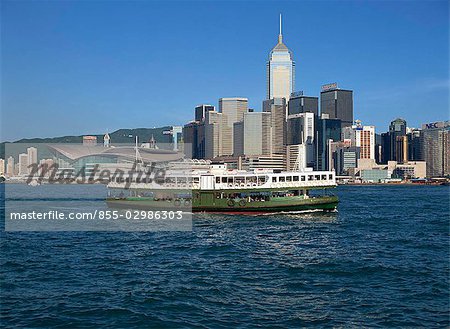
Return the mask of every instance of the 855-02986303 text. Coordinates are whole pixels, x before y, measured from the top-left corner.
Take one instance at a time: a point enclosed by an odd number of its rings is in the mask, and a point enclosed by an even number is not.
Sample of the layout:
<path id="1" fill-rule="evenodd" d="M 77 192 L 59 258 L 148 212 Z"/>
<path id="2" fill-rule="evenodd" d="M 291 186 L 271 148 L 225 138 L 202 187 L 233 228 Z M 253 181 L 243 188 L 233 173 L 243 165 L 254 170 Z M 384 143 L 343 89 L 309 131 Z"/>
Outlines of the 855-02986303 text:
<path id="1" fill-rule="evenodd" d="M 128 210 L 124 211 L 112 210 L 96 210 L 89 212 L 67 212 L 52 210 L 53 211 L 41 212 L 36 211 L 26 212 L 11 212 L 9 216 L 11 220 L 117 220 L 124 219 L 131 220 L 129 219 L 138 220 L 150 220 L 154 219 L 159 220 L 170 219 L 168 220 L 177 219 L 183 219 L 183 211 L 150 211 Z"/>

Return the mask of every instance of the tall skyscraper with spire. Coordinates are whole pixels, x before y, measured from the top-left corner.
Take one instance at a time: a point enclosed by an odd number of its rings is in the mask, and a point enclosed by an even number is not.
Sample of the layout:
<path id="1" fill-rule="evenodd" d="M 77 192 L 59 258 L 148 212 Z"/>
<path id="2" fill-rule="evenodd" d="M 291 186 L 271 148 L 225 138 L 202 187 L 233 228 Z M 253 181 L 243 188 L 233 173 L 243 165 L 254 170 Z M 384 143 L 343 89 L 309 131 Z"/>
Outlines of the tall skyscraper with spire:
<path id="1" fill-rule="evenodd" d="M 282 37 L 282 19 L 280 13 L 278 43 L 271 51 L 269 55 L 269 59 L 267 63 L 267 99 L 280 98 L 285 98 L 287 102 L 291 94 L 294 90 L 295 86 L 295 63 L 293 60 L 293 55 L 283 42 Z"/>

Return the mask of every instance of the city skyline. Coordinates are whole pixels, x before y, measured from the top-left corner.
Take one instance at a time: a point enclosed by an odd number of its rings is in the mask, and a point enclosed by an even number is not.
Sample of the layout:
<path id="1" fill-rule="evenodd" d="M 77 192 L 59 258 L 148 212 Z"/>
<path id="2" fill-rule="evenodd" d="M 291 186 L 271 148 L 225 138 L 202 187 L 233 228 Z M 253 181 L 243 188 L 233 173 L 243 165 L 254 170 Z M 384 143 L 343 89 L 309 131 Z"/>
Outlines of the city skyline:
<path id="1" fill-rule="evenodd" d="M 137 10 L 118 3 L 107 10 L 107 16 L 98 22 L 111 23 L 111 19 L 119 17 L 121 25 L 115 29 L 120 42 L 127 40 L 127 29 L 138 33 L 131 36 L 126 49 L 113 55 L 105 53 L 105 46 L 115 49 L 118 45 L 105 39 L 105 25 L 94 33 L 96 37 L 87 37 L 88 28 L 98 24 L 88 17 L 85 29 L 76 24 L 70 28 L 69 23 L 89 9 L 100 9 L 99 4 L 15 3 L 5 2 L 2 11 L 3 61 L 2 102 L 3 114 L 2 141 L 31 137 L 41 137 L 110 131 L 125 127 L 148 127 L 169 124 L 181 125 L 193 118 L 191 108 L 200 103 L 218 104 L 218 99 L 228 97 L 244 97 L 249 99 L 249 106 L 259 112 L 265 96 L 265 78 L 264 65 L 278 32 L 278 13 L 283 13 L 283 39 L 295 55 L 297 78 L 295 90 L 303 90 L 306 96 L 319 96 L 321 84 L 337 81 L 340 87 L 354 91 L 354 118 L 376 127 L 378 133 L 386 131 L 390 121 L 398 117 L 406 118 L 409 126 L 418 127 L 425 122 L 446 120 L 448 115 L 448 55 L 448 50 L 441 41 L 448 40 L 448 27 L 440 29 L 448 20 L 441 12 L 448 3 L 416 3 L 400 13 L 398 4 L 369 4 L 345 3 L 344 9 L 354 8 L 367 19 L 383 18 L 383 23 L 390 33 L 374 39 L 374 27 L 368 28 L 371 50 L 367 46 L 367 39 L 352 44 L 375 53 L 358 57 L 345 38 L 343 47 L 340 32 L 347 31 L 349 38 L 362 35 L 361 31 L 352 33 L 348 22 L 342 20 L 325 36 L 323 26 L 313 29 L 297 22 L 296 6 L 291 3 L 264 5 L 260 10 L 251 4 L 236 3 L 234 7 L 249 7 L 255 12 L 245 16 L 250 23 L 260 14 L 266 20 L 262 23 L 233 25 L 240 16 L 229 18 L 230 5 L 206 3 L 204 12 L 223 10 L 222 16 L 213 16 L 219 24 L 213 24 L 213 32 L 199 31 L 195 24 L 188 25 L 188 31 L 196 31 L 195 38 L 202 41 L 202 47 L 194 45 L 187 53 L 184 43 L 163 60 L 165 52 L 158 49 L 172 39 L 179 39 L 165 21 L 157 33 L 146 35 L 139 28 L 153 24 L 143 22 L 144 10 L 133 23 L 123 15 Z M 151 71 L 164 66 L 165 61 L 169 61 L 186 76 L 173 75 L 173 68 L 169 68 L 167 75 L 157 75 L 163 87 L 172 78 L 175 89 L 168 88 L 172 97 L 166 98 L 167 90 L 155 87 L 154 81 L 145 76 Z M 136 57 L 141 64 L 143 54 L 139 53 L 138 42 L 144 40 L 157 42 L 141 46 L 154 62 L 145 66 L 140 70 L 136 63 L 126 63 L 126 59 Z M 227 45 L 237 29 L 242 35 L 240 39 L 233 38 L 236 48 L 220 48 L 207 37 L 216 32 Z M 172 62 L 183 60 L 182 54 L 196 55 L 204 50 L 203 62 L 190 56 L 188 63 L 199 76 L 194 76 L 188 68 Z M 303 1 L 303 7 L 316 17 L 316 9 L 337 6 L 333 3 L 313 4 Z M 423 50 L 401 57 L 410 49 L 411 36 L 422 41 Z M 393 34 L 405 37 L 392 51 L 378 52 L 393 42 Z M 99 66 L 95 72 L 113 70 L 101 78 L 85 71 L 92 66 Z M 58 53 L 64 54 L 72 49 L 76 54 L 52 62 L 53 68 L 49 62 Z M 164 5 L 152 6 L 144 3 L 136 6 L 146 9 L 164 10 Z M 128 72 L 120 79 L 104 82 L 124 69 Z M 182 83 L 187 77 L 195 80 L 194 87 Z M 56 73 L 57 68 L 69 62 L 74 65 Z M 56 125 L 48 120 L 57 118 L 68 124 Z M 423 29 L 435 31 L 426 41 Z M 36 51 L 37 42 L 45 44 L 49 48 Z M 396 77 L 382 76 L 388 72 L 398 74 L 399 70 L 404 73 Z M 62 42 L 62 47 L 56 52 L 55 37 Z M 87 122 L 83 116 L 91 114 L 98 118 Z M 169 22 L 180 16 L 181 4 Z M 423 14 L 423 6 L 429 9 L 420 22 L 418 14 Z M 33 56 L 17 51 L 25 46 Z M 224 59 L 230 57 L 239 58 L 242 64 Z M 23 125 L 25 118 L 33 121 L 34 125 Z M 340 18 L 350 14 L 339 8 Z M 19 23 L 24 23 L 16 32 L 11 29 Z M 30 8 L 38 9 L 38 14 L 31 16 Z M 362 17 L 356 18 L 355 25 L 363 24 Z M 98 47 L 93 47 L 94 38 L 99 36 Z M 380 72 L 380 76 L 367 76 L 375 71 Z M 119 8 L 125 9 L 125 14 L 118 15 Z M 326 49 L 334 56 L 323 56 Z M 68 82 L 74 75 L 81 79 Z M 213 65 L 213 59 L 219 60 L 220 65 Z M 433 50 L 442 48 L 439 56 Z M 422 110 L 425 104 L 434 108 Z M 365 62 L 364 71 L 357 72 Z M 375 14 L 369 13 L 369 8 L 375 9 Z M 383 78 L 391 82 L 382 85 Z M 193 38 L 184 34 L 188 42 Z M 325 43 L 318 36 L 327 37 Z M 21 71 L 19 64 L 27 64 Z M 80 64 L 83 71 L 77 74 Z M 52 18 L 49 23 L 43 17 Z M 423 26 L 425 20 L 431 26 Z M 27 97 L 19 97 L 22 91 Z M 46 33 L 31 33 L 36 30 Z"/>

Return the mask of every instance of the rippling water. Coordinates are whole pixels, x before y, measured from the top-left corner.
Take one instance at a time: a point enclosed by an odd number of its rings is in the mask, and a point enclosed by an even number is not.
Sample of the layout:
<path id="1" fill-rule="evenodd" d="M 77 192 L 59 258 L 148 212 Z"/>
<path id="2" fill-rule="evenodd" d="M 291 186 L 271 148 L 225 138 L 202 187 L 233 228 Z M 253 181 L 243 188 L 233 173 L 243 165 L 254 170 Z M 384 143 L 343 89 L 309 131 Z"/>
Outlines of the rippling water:
<path id="1" fill-rule="evenodd" d="M 449 187 L 362 186 L 344 186 L 337 189 L 341 200 L 338 213 L 312 213 L 291 215 L 243 216 L 195 215 L 193 232 L 126 233 L 72 232 L 1 232 L 1 325 L 7 326 L 59 328 L 77 327 L 96 328 L 100 326 L 119 327 L 208 327 L 212 328 L 265 326 L 271 327 L 330 326 L 394 326 L 449 327 Z"/>

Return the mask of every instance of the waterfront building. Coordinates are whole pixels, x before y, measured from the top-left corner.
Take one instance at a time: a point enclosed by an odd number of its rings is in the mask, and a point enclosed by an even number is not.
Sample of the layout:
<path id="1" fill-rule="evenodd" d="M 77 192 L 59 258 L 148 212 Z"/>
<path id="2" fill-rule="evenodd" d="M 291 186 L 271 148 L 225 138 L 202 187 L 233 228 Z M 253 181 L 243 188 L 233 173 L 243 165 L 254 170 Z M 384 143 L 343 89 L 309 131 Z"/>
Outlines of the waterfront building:
<path id="1" fill-rule="evenodd" d="M 383 182 L 387 179 L 391 179 L 391 175 L 387 169 L 364 169 L 360 171 L 360 177 L 362 182 L 369 183 L 379 183 Z"/>
<path id="2" fill-rule="evenodd" d="M 204 121 L 206 116 L 206 112 L 211 111 L 215 111 L 215 106 L 207 104 L 201 104 L 195 107 L 195 121 L 199 122 L 203 122 Z"/>
<path id="3" fill-rule="evenodd" d="M 403 180 L 415 178 L 426 178 L 426 166 L 427 166 L 425 161 L 412 161 L 401 163 L 394 161 L 388 161 L 388 169 L 392 174 L 392 178 L 399 178 Z"/>
<path id="4" fill-rule="evenodd" d="M 331 84 L 323 85 L 320 96 L 320 114 L 328 114 L 330 119 L 341 119 L 341 128 L 353 125 L 353 90 L 346 90 L 338 88 L 336 83 Z"/>
<path id="5" fill-rule="evenodd" d="M 288 105 L 288 115 L 292 115 L 296 114 L 309 112 L 314 113 L 317 118 L 318 114 L 318 97 L 304 96 L 302 91 L 296 93 L 292 93 L 289 100 Z"/>
<path id="6" fill-rule="evenodd" d="M 284 154 L 273 154 L 269 156 L 268 155 L 252 156 L 247 157 L 242 169 L 246 170 L 265 169 L 271 169 L 275 171 L 282 171 L 286 169 L 285 156 Z"/>
<path id="7" fill-rule="evenodd" d="M 327 114 L 323 114 L 318 121 L 317 128 L 317 135 L 316 166 L 317 170 L 329 170 L 324 168 L 330 168 L 330 163 L 332 159 L 330 156 L 330 143 L 342 140 L 341 139 L 341 128 L 342 124 L 340 119 L 329 118 Z"/>
<path id="8" fill-rule="evenodd" d="M 14 176 L 15 174 L 15 161 L 14 157 L 10 156 L 9 156 L 7 160 L 6 173 L 7 176 L 10 177 Z"/>
<path id="9" fill-rule="evenodd" d="M 95 136 L 83 136 L 83 145 L 86 146 L 96 146 L 97 144 L 97 137 Z"/>
<path id="10" fill-rule="evenodd" d="M 280 25 L 277 45 L 271 50 L 267 64 L 267 99 L 280 98 L 285 98 L 287 102 L 291 94 L 295 89 L 295 63 L 293 59 L 293 54 L 286 46 L 283 42 L 281 16 L 280 14 Z"/>
<path id="11" fill-rule="evenodd" d="M 423 159 L 427 164 L 427 177 L 441 177 L 450 175 L 450 121 L 435 122 L 422 125 L 422 148 Z"/>
<path id="12" fill-rule="evenodd" d="M 20 153 L 18 159 L 18 175 L 21 176 L 27 175 L 29 173 L 28 171 L 28 167 L 29 159 L 27 154 L 25 153 Z"/>
<path id="13" fill-rule="evenodd" d="M 343 139 L 347 139 L 351 140 L 352 146 L 358 147 L 360 150 L 360 159 L 375 159 L 375 126 L 363 126 L 360 120 L 356 120 L 354 125 L 348 127 L 344 127 L 342 131 Z"/>
<path id="14" fill-rule="evenodd" d="M 269 155 L 274 155 L 276 154 L 285 156 L 286 130 L 286 125 L 287 103 L 285 98 L 272 98 L 274 99 L 267 100 L 263 102 L 263 112 L 271 113 L 270 120 L 270 129 L 267 130 L 267 136 L 263 134 L 263 146 L 264 154 Z"/>

